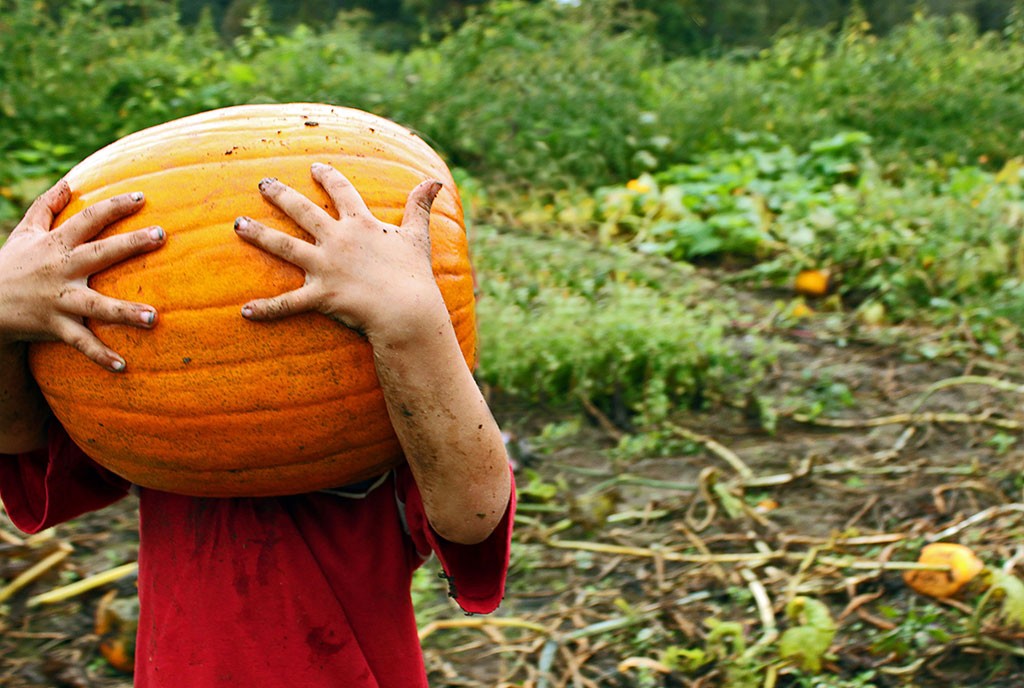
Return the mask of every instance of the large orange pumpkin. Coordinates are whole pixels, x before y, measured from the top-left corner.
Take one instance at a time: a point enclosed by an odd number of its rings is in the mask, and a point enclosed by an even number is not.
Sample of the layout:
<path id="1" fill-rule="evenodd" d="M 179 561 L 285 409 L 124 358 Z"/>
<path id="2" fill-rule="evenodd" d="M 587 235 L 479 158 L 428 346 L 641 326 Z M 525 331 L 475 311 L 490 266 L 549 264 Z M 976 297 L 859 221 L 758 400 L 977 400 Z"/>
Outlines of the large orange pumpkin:
<path id="1" fill-rule="evenodd" d="M 67 175 L 74 198 L 55 223 L 102 199 L 124 192 L 143 191 L 147 199 L 142 211 L 106 229 L 102 237 L 157 224 L 167 231 L 166 246 L 92 276 L 91 286 L 103 294 L 153 305 L 160 315 L 153 331 L 91 322 L 95 334 L 127 360 L 127 371 L 113 375 L 61 343 L 33 344 L 30 354 L 31 369 L 54 413 L 78 445 L 99 464 L 144 487 L 200 496 L 251 496 L 298 493 L 345 484 L 376 475 L 402 460 L 365 339 L 322 315 L 308 314 L 270 323 L 249 323 L 239 313 L 244 302 L 294 289 L 304 281 L 302 271 L 238 239 L 231 227 L 242 214 L 309 240 L 309 236 L 258 194 L 261 178 L 273 175 L 334 211 L 327 196 L 310 177 L 310 165 L 317 161 L 334 165 L 353 182 L 378 220 L 400 223 L 408 193 L 419 182 L 432 177 L 445 183 L 433 206 L 430 224 L 433 268 L 468 364 L 476 358 L 473 281 L 461 203 L 449 170 L 439 156 L 417 136 L 394 123 L 362 111 L 320 104 L 243 105 L 191 116 L 132 134 L 89 156 Z"/>

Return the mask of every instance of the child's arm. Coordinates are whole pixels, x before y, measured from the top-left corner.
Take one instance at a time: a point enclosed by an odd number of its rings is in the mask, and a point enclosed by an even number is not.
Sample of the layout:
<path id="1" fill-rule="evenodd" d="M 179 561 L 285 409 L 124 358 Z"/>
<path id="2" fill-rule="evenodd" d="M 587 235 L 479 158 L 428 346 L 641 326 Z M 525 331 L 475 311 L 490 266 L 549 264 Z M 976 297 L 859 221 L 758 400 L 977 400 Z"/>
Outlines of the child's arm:
<path id="1" fill-rule="evenodd" d="M 486 539 L 503 517 L 511 492 L 509 469 L 501 433 L 463 357 L 450 318 L 431 270 L 428 224 L 431 205 L 441 186 L 439 182 L 424 182 L 411 191 L 400 228 L 375 220 L 356 190 L 341 173 L 326 165 L 313 165 L 312 176 L 330 194 L 341 219 L 336 220 L 310 200 L 275 179 L 261 181 L 260 191 L 314 237 L 313 245 L 242 217 L 235 223 L 239 236 L 302 268 L 307 273 L 303 287 L 273 298 L 253 301 L 243 307 L 243 315 L 254 320 L 274 319 L 306 311 L 319 311 L 366 335 L 374 350 L 375 365 L 393 424 L 420 491 L 430 524 L 444 539 L 469 545 Z"/>
<path id="2" fill-rule="evenodd" d="M 102 296 L 88 287 L 88 276 L 131 256 L 154 249 L 163 243 L 163 230 L 148 228 L 89 243 L 104 227 L 138 210 L 143 202 L 141 194 L 119 196 L 100 202 L 66 220 L 58 229 L 50 231 L 55 216 L 68 204 L 72 192 L 63 180 L 37 199 L 0 249 L 0 454 L 15 454 L 46 446 L 46 429 L 51 413 L 29 371 L 27 360 L 28 341 L 59 340 L 71 344 L 96 363 L 112 371 L 124 370 L 124 359 L 104 345 L 83 323 L 84 318 L 151 328 L 157 315 L 151 307 Z"/>

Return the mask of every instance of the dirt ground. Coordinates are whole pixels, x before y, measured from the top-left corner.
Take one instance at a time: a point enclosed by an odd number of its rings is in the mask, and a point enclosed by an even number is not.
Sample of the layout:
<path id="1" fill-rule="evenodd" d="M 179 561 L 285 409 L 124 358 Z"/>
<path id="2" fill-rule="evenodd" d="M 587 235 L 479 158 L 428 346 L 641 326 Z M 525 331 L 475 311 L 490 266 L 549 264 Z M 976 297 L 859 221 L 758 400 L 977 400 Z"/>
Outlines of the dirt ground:
<path id="1" fill-rule="evenodd" d="M 898 566 L 914 560 L 921 544 L 935 537 L 970 545 L 987 564 L 1022 574 L 1024 507 L 1021 366 L 1013 358 L 995 363 L 968 354 L 930 360 L 912 353 L 939 333 L 903 332 L 885 344 L 797 328 L 777 333 L 790 343 L 764 393 L 774 400 L 805 393 L 809 377 L 850 393 L 856 402 L 815 418 L 798 418 L 783 410 L 774 433 L 766 432 L 749 407 L 680 414 L 672 431 L 688 448 L 667 455 L 626 462 L 610 451 L 623 429 L 595 409 L 580 414 L 580 430 L 564 439 L 537 439 L 538 430 L 571 415 L 495 399 L 496 414 L 512 438 L 522 502 L 506 600 L 493 617 L 465 617 L 449 604 L 431 561 L 420 585 L 423 642 L 432 686 L 715 686 L 806 685 L 779 656 L 776 640 L 789 625 L 785 603 L 798 596 L 825 601 L 839 629 L 824 660 L 822 686 L 1016 686 L 1024 684 L 1024 632 L 998 618 L 994 600 L 979 611 L 980 591 L 940 604 L 909 591 Z M 114 670 L 101 655 L 93 618 L 105 594 L 132 599 L 132 576 L 58 603 L 26 606 L 31 597 L 135 559 L 136 545 L 134 503 L 130 500 L 29 541 L 0 522 L 0 581 L 8 581 L 51 556 L 57 562 L 0 606 L 0 685 L 9 688 L 56 686 L 107 688 L 130 686 L 130 675 Z M 737 623 L 725 637 L 712 631 L 715 621 Z"/>

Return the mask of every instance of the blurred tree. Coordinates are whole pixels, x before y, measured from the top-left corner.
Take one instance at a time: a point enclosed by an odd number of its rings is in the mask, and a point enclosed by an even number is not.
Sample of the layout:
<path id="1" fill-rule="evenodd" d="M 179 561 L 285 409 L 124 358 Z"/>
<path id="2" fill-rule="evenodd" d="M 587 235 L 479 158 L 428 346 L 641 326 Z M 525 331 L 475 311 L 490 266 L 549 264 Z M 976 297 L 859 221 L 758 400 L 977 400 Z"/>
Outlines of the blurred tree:
<path id="1" fill-rule="evenodd" d="M 187 25 L 192 25 L 198 22 L 204 11 L 209 11 L 211 15 L 215 25 L 220 26 L 222 20 L 226 10 L 232 0 L 178 0 L 179 13 L 181 21 Z"/>
<path id="2" fill-rule="evenodd" d="M 945 16 L 960 13 L 975 21 L 981 31 L 1001 31 L 1016 0 L 921 0 L 902 2 L 887 0 L 624 0 L 624 4 L 652 15 L 651 30 L 670 56 L 766 45 L 779 31 L 788 26 L 838 27 L 857 5 L 863 9 L 875 32 L 884 34 L 912 18 L 915 12 Z"/>
<path id="3" fill-rule="evenodd" d="M 475 8 L 488 4 L 488 0 L 401 0 L 403 14 L 407 19 L 414 20 L 424 34 L 435 38 L 449 33 L 465 22 L 471 11 Z"/>
<path id="4" fill-rule="evenodd" d="M 650 16 L 649 29 L 669 56 L 764 46 L 782 29 L 791 26 L 838 27 L 856 5 L 863 9 L 875 32 L 884 34 L 910 19 L 918 11 L 942 16 L 959 13 L 975 21 L 980 31 L 1001 31 L 1016 0 L 909 0 L 902 2 L 887 0 L 576 0 L 618 6 L 623 12 L 642 11 Z M 437 39 L 459 27 L 475 8 L 493 3 L 499 0 L 176 0 L 183 23 L 194 24 L 206 9 L 227 38 L 238 35 L 242 21 L 257 3 L 264 3 L 274 25 L 286 28 L 301 23 L 316 27 L 333 22 L 340 12 L 362 12 L 368 17 L 367 28 L 372 42 L 386 49 L 405 49 L 422 38 Z M 126 1 L 125 6 L 140 4 Z"/>

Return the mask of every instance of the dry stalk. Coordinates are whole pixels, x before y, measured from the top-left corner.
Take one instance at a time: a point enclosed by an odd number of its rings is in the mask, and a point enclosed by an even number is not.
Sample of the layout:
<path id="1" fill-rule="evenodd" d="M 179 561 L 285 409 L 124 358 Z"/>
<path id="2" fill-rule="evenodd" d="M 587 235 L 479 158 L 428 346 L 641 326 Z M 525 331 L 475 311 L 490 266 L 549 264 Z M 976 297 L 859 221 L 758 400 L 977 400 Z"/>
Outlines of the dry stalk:
<path id="1" fill-rule="evenodd" d="M 694 532 L 683 523 L 676 523 L 675 528 L 681 532 L 699 553 L 706 555 L 711 555 L 712 553 L 710 549 L 704 541 Z M 713 564 L 710 568 L 713 576 L 721 582 L 727 581 L 728 576 L 724 568 L 717 564 Z"/>
<path id="2" fill-rule="evenodd" d="M 821 545 L 827 545 L 831 547 L 844 546 L 867 546 L 896 543 L 907 539 L 909 535 L 902 533 L 891 533 L 866 536 L 853 536 L 849 537 L 837 536 L 825 538 L 792 534 L 783 534 L 778 537 L 784 544 Z"/>
<path id="3" fill-rule="evenodd" d="M 136 574 L 138 570 L 138 562 L 131 562 L 82 579 L 68 585 L 57 588 L 30 598 L 27 603 L 29 607 L 66 601 L 71 598 L 116 581 L 127 576 Z"/>
<path id="4" fill-rule="evenodd" d="M 810 547 L 799 560 L 799 564 L 795 573 L 790 579 L 788 584 L 786 597 L 791 600 L 796 597 L 806 573 L 813 565 L 818 558 L 821 548 L 817 547 Z"/>
<path id="5" fill-rule="evenodd" d="M 550 633 L 548 628 L 540 624 L 520 618 L 495 617 L 491 618 L 481 617 L 469 617 L 465 618 L 438 620 L 428 623 L 419 630 L 419 639 L 422 641 L 437 631 L 447 629 L 478 629 L 485 630 L 495 628 L 522 628 L 546 635 Z"/>
<path id="6" fill-rule="evenodd" d="M 639 476 L 627 473 L 618 473 L 587 489 L 587 493 L 597 493 L 618 485 L 625 485 L 645 487 L 683 492 L 695 492 L 701 489 L 701 484 L 670 481 Z M 742 479 L 734 478 L 724 482 L 725 484 L 739 488 L 764 488 L 785 485 L 807 476 L 811 473 L 812 460 L 808 458 L 803 461 L 796 471 L 759 477 L 755 475 Z M 606 471 L 593 471 L 567 465 L 557 465 L 558 469 L 591 477 L 607 475 Z M 538 511 L 552 511 L 556 509 L 550 507 L 538 508 L 534 505 L 530 505 L 531 509 Z M 852 467 L 844 467 L 840 472 L 844 473 L 858 470 Z M 715 468 L 709 467 L 705 471 L 714 472 Z"/>
<path id="7" fill-rule="evenodd" d="M 1004 515 L 1014 513 L 1024 513 L 1024 504 L 1020 503 L 1013 503 L 990 507 L 966 519 L 955 525 L 933 534 L 925 537 L 930 542 L 946 539 L 953 536 L 984 521 Z"/>
<path id="8" fill-rule="evenodd" d="M 648 604 L 626 615 L 593 623 L 587 626 L 563 633 L 551 635 L 544 644 L 540 653 L 537 666 L 538 680 L 535 688 L 547 688 L 552 677 L 552 666 L 557 655 L 565 643 L 582 641 L 595 635 L 621 630 L 646 622 L 664 611 L 663 604 Z M 699 591 L 675 600 L 672 607 L 679 607 L 711 598 L 711 592 Z"/>
<path id="9" fill-rule="evenodd" d="M 620 673 L 626 673 L 630 670 L 639 668 L 663 674 L 668 674 L 672 672 L 672 668 L 661 662 L 652 658 L 636 656 L 631 656 L 619 662 L 617 669 Z"/>
<path id="10" fill-rule="evenodd" d="M 842 530 L 847 531 L 852 530 L 857 523 L 873 508 L 876 506 L 879 501 L 879 497 L 876 495 L 871 495 L 859 509 L 856 513 L 851 516 L 844 524 Z"/>
<path id="11" fill-rule="evenodd" d="M 16 546 L 24 546 L 24 540 L 16 535 L 8 532 L 4 529 L 0 528 L 0 542 Z"/>
<path id="12" fill-rule="evenodd" d="M 837 622 L 841 622 L 852 613 L 860 611 L 864 605 L 874 601 L 878 599 L 884 595 L 884 590 L 880 590 L 876 592 L 856 594 L 852 586 L 847 586 L 847 591 L 851 598 L 845 607 L 836 618 Z"/>
<path id="13" fill-rule="evenodd" d="M 755 601 L 763 630 L 762 636 L 755 645 L 764 646 L 772 644 L 778 637 L 778 630 L 775 618 L 774 609 L 766 588 L 750 569 L 745 567 L 738 570 L 741 576 L 747 584 Z"/>
<path id="14" fill-rule="evenodd" d="M 879 571 L 884 570 L 891 571 L 922 570 L 947 572 L 951 570 L 949 566 L 944 565 L 922 564 L 915 562 L 863 560 L 848 556 L 822 555 L 813 550 L 803 554 L 779 550 L 757 553 L 685 554 L 670 550 L 627 546 L 588 541 L 577 541 L 552 539 L 546 543 L 550 547 L 647 558 L 662 557 L 667 561 L 700 564 L 746 564 L 750 566 L 758 566 L 773 560 L 805 562 L 807 566 L 816 563 L 837 568 Z"/>
<path id="15" fill-rule="evenodd" d="M 971 490 L 991 495 L 1004 503 L 1012 501 L 1006 494 L 997 488 L 983 482 L 975 480 L 964 480 L 955 483 L 940 485 L 932 489 L 932 494 L 935 505 L 936 511 L 941 514 L 949 513 L 950 509 L 944 494 L 951 492 L 957 492 Z"/>
<path id="16" fill-rule="evenodd" d="M 713 497 L 707 484 L 716 477 L 716 469 L 708 467 L 702 470 L 699 477 L 699 484 L 697 492 L 690 501 L 684 516 L 687 525 L 696 532 L 701 532 L 711 525 L 717 514 L 717 502 Z M 697 512 L 702 502 L 705 506 L 706 511 L 703 518 L 698 517 Z"/>
<path id="17" fill-rule="evenodd" d="M 950 378 L 932 384 L 922 395 L 913 408 L 913 412 L 918 411 L 931 396 L 941 390 L 960 385 L 982 385 L 992 387 L 999 390 L 1018 394 L 1024 394 L 1024 385 L 1006 381 L 1001 379 L 987 376 L 964 375 Z"/>
<path id="18" fill-rule="evenodd" d="M 5 601 L 22 588 L 43 575 L 51 569 L 58 565 L 73 551 L 73 547 L 65 542 L 60 542 L 56 551 L 55 551 L 20 574 L 0 591 L 0 602 Z"/>
<path id="19" fill-rule="evenodd" d="M 968 638 L 961 640 L 958 644 L 965 646 L 973 644 L 980 644 L 1004 653 L 1014 655 L 1018 657 L 1024 657 L 1024 648 L 1008 644 L 987 636 L 979 635 L 972 638 Z"/>
<path id="20" fill-rule="evenodd" d="M 754 474 L 747 464 L 741 460 L 737 454 L 712 438 L 692 431 L 676 424 L 670 423 L 668 425 L 672 432 L 680 437 L 704 446 L 708 451 L 722 459 L 732 467 L 741 478 L 746 479 L 752 478 Z"/>
<path id="21" fill-rule="evenodd" d="M 1007 430 L 1024 430 L 1024 424 L 1010 419 L 993 417 L 991 411 L 973 415 L 964 413 L 946 412 L 902 413 L 866 419 L 836 419 L 813 417 L 801 414 L 795 414 L 790 418 L 797 422 L 823 427 L 842 429 L 860 429 L 896 425 L 945 424 L 983 424 Z"/>
<path id="22" fill-rule="evenodd" d="M 895 476 L 911 474 L 934 475 L 974 475 L 979 471 L 973 466 L 927 466 L 905 465 L 871 466 L 858 465 L 856 461 L 848 460 L 843 462 L 835 462 L 819 466 L 814 469 L 815 474 L 834 475 L 852 473 L 870 476 Z M 871 455 L 876 459 L 884 459 L 888 456 Z"/>
<path id="23" fill-rule="evenodd" d="M 55 538 L 55 530 L 52 528 L 47 529 L 31 535 L 24 539 L 24 543 L 23 544 L 29 547 L 36 547 L 43 543 L 51 541 Z"/>
<path id="24" fill-rule="evenodd" d="M 579 394 L 578 397 L 585 410 L 601 427 L 609 436 L 617 441 L 622 439 L 624 435 L 623 431 L 616 426 L 600 409 L 596 407 L 590 399 L 585 394 Z"/>

